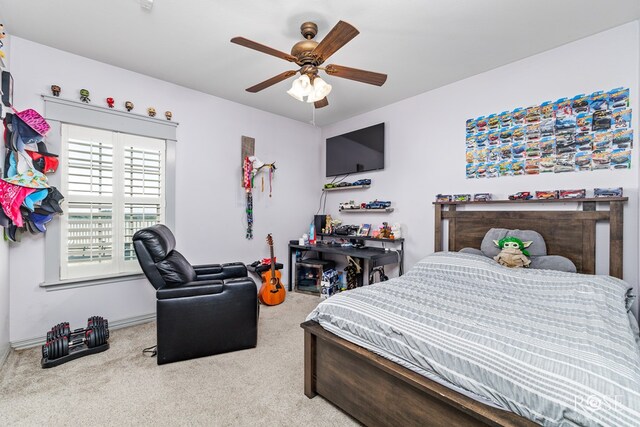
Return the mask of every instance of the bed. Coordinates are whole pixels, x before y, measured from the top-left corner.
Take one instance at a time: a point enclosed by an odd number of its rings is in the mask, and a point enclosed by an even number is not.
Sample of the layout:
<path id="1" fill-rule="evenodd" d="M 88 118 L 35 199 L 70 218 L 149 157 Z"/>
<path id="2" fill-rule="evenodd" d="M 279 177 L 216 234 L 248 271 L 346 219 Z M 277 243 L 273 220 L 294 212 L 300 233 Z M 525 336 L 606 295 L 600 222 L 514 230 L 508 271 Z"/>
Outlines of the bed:
<path id="1" fill-rule="evenodd" d="M 588 425 L 594 414 L 585 405 L 604 404 L 614 407 L 616 402 L 606 400 L 606 395 L 598 396 L 602 401 L 597 401 L 588 393 L 595 393 L 589 388 L 577 388 L 572 406 L 568 400 L 571 394 L 558 398 L 567 409 L 565 414 L 556 407 L 551 409 L 552 415 L 537 414 L 536 401 L 542 386 L 539 382 L 524 399 L 534 414 L 527 412 L 527 406 L 517 406 L 491 382 L 491 387 L 480 384 L 480 392 L 464 383 L 464 387 L 438 375 L 442 370 L 420 372 L 415 355 L 407 354 L 395 358 L 353 333 L 353 325 L 346 327 L 347 333 L 331 327 L 328 313 L 313 315 L 302 326 L 305 331 L 305 394 L 310 397 L 320 394 L 363 423 L 369 425 L 474 425 L 519 426 L 537 425 L 531 419 L 543 424 L 552 425 L 570 420 L 576 425 Z M 611 200 L 609 211 L 595 210 L 595 201 L 584 201 L 582 211 L 502 211 L 499 215 L 494 211 L 460 211 L 436 205 L 436 238 L 441 237 L 442 221 L 449 220 L 449 247 L 456 250 L 464 246 L 478 247 L 483 234 L 491 227 L 513 228 L 514 221 L 521 228 L 535 229 L 543 235 L 552 253 L 565 255 L 575 263 L 580 273 L 592 273 L 595 269 L 595 221 L 609 221 L 612 253 L 622 248 L 622 199 Z M 640 395 L 636 396 L 636 387 L 640 388 L 640 362 L 634 366 L 640 355 L 625 308 L 626 284 L 611 277 L 585 276 L 547 272 L 546 282 L 557 280 L 558 274 L 588 280 L 590 284 L 579 291 L 593 290 L 602 298 L 611 298 L 602 311 L 594 314 L 594 331 L 607 335 L 597 322 L 610 323 L 602 326 L 624 331 L 623 336 L 610 339 L 625 341 L 621 353 L 629 360 L 612 368 L 631 391 L 623 390 L 624 395 L 635 399 L 626 407 L 613 411 L 601 411 L 601 425 L 633 425 L 628 419 L 639 411 Z M 425 275 L 425 282 L 441 280 L 427 291 L 435 294 L 449 281 L 465 289 L 459 277 L 480 272 L 491 275 L 500 274 L 504 271 L 494 271 L 489 263 L 471 255 L 441 254 L 433 256 L 415 270 L 396 280 L 401 293 L 408 290 L 407 281 L 416 279 L 415 275 Z M 489 319 L 481 310 L 469 310 L 467 319 L 456 319 L 444 323 L 468 322 L 469 333 L 479 339 L 493 339 L 492 333 L 480 334 Z M 461 262 L 468 271 L 456 273 L 456 278 L 438 276 L 436 270 L 446 264 L 456 265 L 459 270 Z M 528 271 L 507 272 L 507 282 L 517 275 L 531 288 L 529 281 L 540 280 Z M 622 271 L 621 256 L 611 258 L 610 267 L 612 277 Z M 451 331 L 431 329 L 430 334 L 443 334 L 451 343 Z M 551 343 L 542 339 L 534 342 L 543 349 Z M 495 290 L 516 300 L 523 296 Z M 441 321 L 447 314 L 444 309 L 435 319 Z M 369 298 L 351 290 L 353 298 Z M 402 309 L 402 303 L 387 302 L 397 309 Z M 437 359 L 427 359 L 432 368 L 437 365 Z M 340 306 L 342 301 L 333 296 L 334 305 Z M 413 296 L 419 306 L 428 304 Z M 603 354 L 600 361 L 608 362 L 609 355 Z M 606 369 L 596 363 L 591 369 Z M 552 217 L 556 227 L 547 226 Z M 497 335 L 507 335 L 498 329 Z M 540 405 L 550 405 L 548 399 Z M 568 359 L 565 364 L 576 364 Z M 405 323 L 416 325 L 409 319 Z"/>

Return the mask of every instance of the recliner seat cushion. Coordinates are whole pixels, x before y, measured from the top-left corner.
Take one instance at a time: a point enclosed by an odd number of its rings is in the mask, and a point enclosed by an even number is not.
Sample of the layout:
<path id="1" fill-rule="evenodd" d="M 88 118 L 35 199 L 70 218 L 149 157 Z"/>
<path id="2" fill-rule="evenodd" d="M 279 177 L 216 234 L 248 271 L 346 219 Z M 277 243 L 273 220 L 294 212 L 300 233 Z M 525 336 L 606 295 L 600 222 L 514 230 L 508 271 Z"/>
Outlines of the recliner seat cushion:
<path id="1" fill-rule="evenodd" d="M 196 280 L 196 273 L 192 266 L 188 262 L 178 251 L 174 250 L 164 259 L 156 263 L 156 266 L 161 275 L 168 286 L 175 286 L 194 281 Z"/>
<path id="2" fill-rule="evenodd" d="M 161 224 L 156 224 L 156 225 L 137 231 L 133 237 L 133 241 L 142 240 L 145 247 L 154 261 L 156 263 L 162 260 L 175 249 L 176 243 L 173 233 L 165 226 Z"/>

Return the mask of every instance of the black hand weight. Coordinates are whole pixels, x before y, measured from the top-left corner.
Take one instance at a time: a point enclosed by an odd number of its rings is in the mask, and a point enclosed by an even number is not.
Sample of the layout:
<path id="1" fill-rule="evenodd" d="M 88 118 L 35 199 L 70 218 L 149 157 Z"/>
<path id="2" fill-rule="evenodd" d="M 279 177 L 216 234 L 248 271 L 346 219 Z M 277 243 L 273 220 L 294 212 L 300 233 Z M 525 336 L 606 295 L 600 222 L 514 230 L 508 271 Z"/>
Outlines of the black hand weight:
<path id="1" fill-rule="evenodd" d="M 65 335 L 54 338 L 42 346 L 42 352 L 43 358 L 51 360 L 66 356 L 69 354 L 70 350 L 82 346 L 84 343 L 89 348 L 97 347 L 106 343 L 108 339 L 108 328 L 104 326 L 92 326 L 85 331 L 85 336 L 82 338 L 74 340 L 70 342 L 68 337 Z"/>
<path id="2" fill-rule="evenodd" d="M 47 332 L 47 342 L 65 335 L 70 341 L 74 335 L 84 334 L 87 331 L 93 327 L 98 326 L 104 326 L 107 330 L 107 340 L 108 338 L 108 320 L 105 319 L 99 316 L 93 316 L 88 319 L 86 328 L 81 328 L 71 331 L 70 327 L 69 322 L 64 322 L 53 326 L 49 332 Z"/>

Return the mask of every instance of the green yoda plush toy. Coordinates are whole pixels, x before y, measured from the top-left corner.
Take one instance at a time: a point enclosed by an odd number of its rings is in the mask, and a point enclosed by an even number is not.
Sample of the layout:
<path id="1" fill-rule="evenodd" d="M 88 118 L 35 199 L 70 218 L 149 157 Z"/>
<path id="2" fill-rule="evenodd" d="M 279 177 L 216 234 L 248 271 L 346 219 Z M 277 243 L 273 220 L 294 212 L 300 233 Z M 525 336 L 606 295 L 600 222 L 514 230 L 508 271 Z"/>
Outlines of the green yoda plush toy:
<path id="1" fill-rule="evenodd" d="M 529 258 L 529 254 L 526 250 L 532 243 L 532 241 L 524 242 L 515 237 L 507 236 L 499 240 L 492 241 L 502 250 L 498 255 L 494 257 L 495 261 L 504 266 L 513 268 L 528 267 L 531 263 Z"/>

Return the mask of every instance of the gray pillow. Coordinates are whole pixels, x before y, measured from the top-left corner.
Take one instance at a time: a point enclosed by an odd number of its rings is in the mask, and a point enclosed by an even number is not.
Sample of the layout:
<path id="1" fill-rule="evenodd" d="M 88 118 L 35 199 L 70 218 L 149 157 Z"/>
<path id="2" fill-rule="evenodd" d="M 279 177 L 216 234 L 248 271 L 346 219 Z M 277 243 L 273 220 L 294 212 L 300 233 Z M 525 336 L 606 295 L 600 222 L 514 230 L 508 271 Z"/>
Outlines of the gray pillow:
<path id="1" fill-rule="evenodd" d="M 538 232 L 531 230 L 511 230 L 500 228 L 491 228 L 485 235 L 481 244 L 481 251 L 487 256 L 493 258 L 502 250 L 495 245 L 494 240 L 499 240 L 507 236 L 510 236 L 518 238 L 524 242 L 529 241 L 533 242 L 526 250 L 528 251 L 531 257 L 547 255 L 546 246 L 543 238 Z"/>
<path id="2" fill-rule="evenodd" d="M 542 269 L 560 271 L 573 273 L 577 273 L 577 268 L 573 262 L 567 258 L 561 256 L 555 255 L 548 255 L 544 256 L 531 257 L 531 263 L 529 268 L 538 269 Z"/>
<path id="3" fill-rule="evenodd" d="M 531 263 L 529 268 L 538 269 L 543 269 L 575 273 L 577 272 L 577 268 L 573 262 L 567 258 L 556 255 L 547 255 L 546 249 L 546 245 L 542 236 L 534 230 L 511 230 L 499 228 L 492 228 L 486 234 L 481 245 L 481 250 L 474 248 L 463 248 L 459 252 L 480 255 L 484 255 L 491 258 L 495 257 L 500 251 L 492 240 L 499 240 L 507 236 L 517 237 L 523 241 L 533 241 L 527 250 L 530 254 Z"/>

